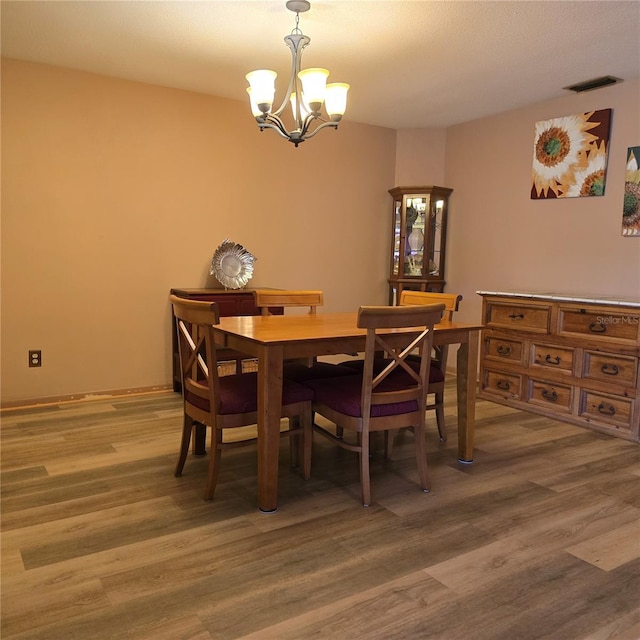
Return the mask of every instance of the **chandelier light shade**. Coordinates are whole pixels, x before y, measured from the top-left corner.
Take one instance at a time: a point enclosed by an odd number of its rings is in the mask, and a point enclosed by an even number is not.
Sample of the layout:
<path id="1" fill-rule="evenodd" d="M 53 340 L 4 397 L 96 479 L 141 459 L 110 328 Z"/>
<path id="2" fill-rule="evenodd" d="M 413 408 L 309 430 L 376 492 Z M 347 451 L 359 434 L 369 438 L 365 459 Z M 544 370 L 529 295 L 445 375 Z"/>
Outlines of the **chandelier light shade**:
<path id="1" fill-rule="evenodd" d="M 247 74 L 246 78 L 250 85 L 247 89 L 252 113 L 261 131 L 271 128 L 298 147 L 301 142 L 314 136 L 320 130 L 326 127 L 337 128 L 346 108 L 349 83 L 327 83 L 329 71 L 323 68 L 301 69 L 302 52 L 310 42 L 310 38 L 302 33 L 299 27 L 299 13 L 309 11 L 310 5 L 309 0 L 288 0 L 285 7 L 296 14 L 295 29 L 283 39 L 292 53 L 292 69 L 287 90 L 281 105 L 274 111 L 276 72 L 268 69 L 256 70 Z M 289 131 L 280 116 L 288 105 L 292 108 L 293 128 Z M 321 115 L 323 105 L 328 120 Z"/>

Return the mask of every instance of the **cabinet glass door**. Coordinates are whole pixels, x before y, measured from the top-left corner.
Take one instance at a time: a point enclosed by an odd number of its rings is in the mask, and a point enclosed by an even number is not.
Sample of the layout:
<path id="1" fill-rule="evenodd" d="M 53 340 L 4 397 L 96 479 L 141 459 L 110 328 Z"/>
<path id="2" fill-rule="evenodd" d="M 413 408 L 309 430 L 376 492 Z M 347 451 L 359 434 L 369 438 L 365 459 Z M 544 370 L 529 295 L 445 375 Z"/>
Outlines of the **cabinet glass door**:
<path id="1" fill-rule="evenodd" d="M 440 199 L 432 199 L 429 217 L 429 224 L 430 228 L 429 237 L 429 248 L 428 252 L 429 258 L 428 275 L 432 277 L 440 277 L 442 269 L 442 250 L 443 244 L 442 233 L 442 229 L 444 206 L 444 200 Z"/>
<path id="2" fill-rule="evenodd" d="M 392 265 L 392 274 L 398 277 L 400 266 L 401 244 L 403 234 L 401 233 L 402 227 L 402 200 L 394 199 L 394 215 Z"/>
<path id="3" fill-rule="evenodd" d="M 419 277 L 423 276 L 424 256 L 425 227 L 426 197 L 411 197 L 407 198 L 406 221 L 406 232 L 405 255 L 404 275 L 412 277 Z"/>

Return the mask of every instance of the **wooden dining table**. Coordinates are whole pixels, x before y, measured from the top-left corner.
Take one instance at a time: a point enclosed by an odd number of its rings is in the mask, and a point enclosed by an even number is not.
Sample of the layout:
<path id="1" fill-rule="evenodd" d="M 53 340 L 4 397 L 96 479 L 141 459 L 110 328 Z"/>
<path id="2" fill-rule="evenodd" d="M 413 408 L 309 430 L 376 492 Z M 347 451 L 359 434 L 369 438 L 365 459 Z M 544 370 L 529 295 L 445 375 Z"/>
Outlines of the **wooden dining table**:
<path id="1" fill-rule="evenodd" d="M 257 424 L 258 474 L 258 506 L 261 512 L 273 512 L 277 510 L 277 504 L 283 362 L 288 359 L 344 354 L 364 351 L 366 329 L 357 328 L 357 312 L 340 313 L 294 314 L 279 316 L 242 316 L 222 317 L 214 329 L 217 346 L 238 350 L 258 359 L 258 420 Z M 472 463 L 479 334 L 483 325 L 444 321 L 435 326 L 434 345 L 458 345 L 457 358 L 458 459 L 464 463 Z M 407 333 L 416 329 L 389 329 L 387 333 Z"/>

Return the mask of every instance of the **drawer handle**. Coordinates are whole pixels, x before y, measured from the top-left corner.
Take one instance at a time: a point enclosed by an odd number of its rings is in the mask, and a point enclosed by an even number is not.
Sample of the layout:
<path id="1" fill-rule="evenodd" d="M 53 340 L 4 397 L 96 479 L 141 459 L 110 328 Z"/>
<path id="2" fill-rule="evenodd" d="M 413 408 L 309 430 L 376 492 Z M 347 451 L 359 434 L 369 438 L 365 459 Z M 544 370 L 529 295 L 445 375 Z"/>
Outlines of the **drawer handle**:
<path id="1" fill-rule="evenodd" d="M 615 415 L 615 408 L 613 405 L 609 404 L 607 405 L 603 403 L 600 403 L 597 408 L 597 409 L 600 413 L 608 416 L 612 416 Z"/>
<path id="2" fill-rule="evenodd" d="M 517 314 L 513 313 L 509 315 L 509 318 L 514 319 L 512 320 L 519 319 L 524 319 L 524 315 L 523 313 L 519 313 Z"/>
<path id="3" fill-rule="evenodd" d="M 607 375 L 614 375 L 614 376 L 619 374 L 619 369 L 617 365 L 604 364 L 601 368 L 602 373 L 603 373 Z"/>
<path id="4" fill-rule="evenodd" d="M 507 380 L 498 380 L 496 384 L 496 385 L 499 389 L 504 390 L 506 391 L 510 389 L 510 382 Z"/>
<path id="5" fill-rule="evenodd" d="M 508 356 L 510 355 L 512 350 L 511 346 L 507 345 L 499 345 L 497 348 L 497 353 L 502 356 Z"/>
<path id="6" fill-rule="evenodd" d="M 561 358 L 558 356 L 553 357 L 549 354 L 547 354 L 545 358 L 545 361 L 549 364 L 556 365 L 560 364 Z"/>
<path id="7" fill-rule="evenodd" d="M 544 389 L 542 391 L 542 396 L 546 399 L 552 401 L 556 401 L 558 397 L 557 392 L 554 390 L 548 391 L 550 390 Z"/>
<path id="8" fill-rule="evenodd" d="M 589 326 L 590 331 L 596 333 L 605 333 L 606 331 L 606 325 L 602 324 L 603 323 L 592 322 Z"/>

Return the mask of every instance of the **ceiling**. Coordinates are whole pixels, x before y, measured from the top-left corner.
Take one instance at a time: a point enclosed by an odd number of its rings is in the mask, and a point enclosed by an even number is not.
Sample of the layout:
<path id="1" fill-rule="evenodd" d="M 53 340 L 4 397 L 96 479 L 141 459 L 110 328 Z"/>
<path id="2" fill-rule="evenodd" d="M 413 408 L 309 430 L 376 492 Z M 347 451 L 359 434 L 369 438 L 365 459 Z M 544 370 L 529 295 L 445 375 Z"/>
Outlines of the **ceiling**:
<path id="1" fill-rule="evenodd" d="M 608 74 L 626 80 L 640 77 L 640 3 L 636 0 L 552 0 L 540 1 L 518 0 L 312 0 L 311 11 L 300 14 L 300 29 L 313 40 L 304 52 L 303 67 L 323 66 L 331 70 L 330 80 L 351 83 L 346 120 L 400 129 L 443 127 L 566 95 L 565 86 Z M 276 102 L 280 101 L 289 75 L 290 54 L 282 39 L 295 27 L 295 14 L 286 9 L 284 0 L 64 1 L 1 0 L 1 55 L 246 101 L 244 74 L 256 68 L 272 68 L 278 72 Z"/>

